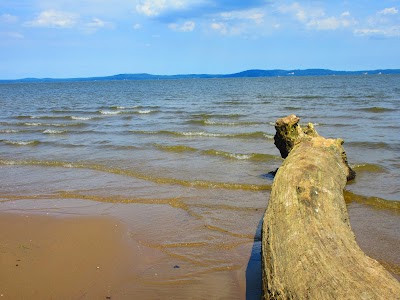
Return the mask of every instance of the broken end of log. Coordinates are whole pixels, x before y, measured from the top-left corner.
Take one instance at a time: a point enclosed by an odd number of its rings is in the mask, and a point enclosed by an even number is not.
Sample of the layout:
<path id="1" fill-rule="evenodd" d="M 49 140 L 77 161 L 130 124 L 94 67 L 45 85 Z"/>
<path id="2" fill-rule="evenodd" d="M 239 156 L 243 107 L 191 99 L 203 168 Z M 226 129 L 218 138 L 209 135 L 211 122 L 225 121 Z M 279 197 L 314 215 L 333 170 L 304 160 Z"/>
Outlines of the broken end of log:
<path id="1" fill-rule="evenodd" d="M 320 136 L 314 127 L 312 123 L 308 123 L 308 125 L 303 129 L 299 124 L 300 118 L 295 115 L 290 115 L 283 118 L 278 119 L 275 124 L 276 133 L 274 137 L 274 143 L 280 152 L 282 158 L 286 158 L 292 150 L 296 145 L 303 141 L 309 141 Z M 342 160 L 346 166 L 347 170 L 347 174 L 346 176 L 348 181 L 354 179 L 356 175 L 355 171 L 351 169 L 349 165 L 347 160 L 347 156 L 342 146 L 344 142 L 343 139 L 327 139 L 323 138 L 319 141 L 324 141 L 324 143 L 331 143 L 336 145 L 341 150 L 341 154 Z M 331 145 L 326 145 L 324 146 L 328 147 Z"/>

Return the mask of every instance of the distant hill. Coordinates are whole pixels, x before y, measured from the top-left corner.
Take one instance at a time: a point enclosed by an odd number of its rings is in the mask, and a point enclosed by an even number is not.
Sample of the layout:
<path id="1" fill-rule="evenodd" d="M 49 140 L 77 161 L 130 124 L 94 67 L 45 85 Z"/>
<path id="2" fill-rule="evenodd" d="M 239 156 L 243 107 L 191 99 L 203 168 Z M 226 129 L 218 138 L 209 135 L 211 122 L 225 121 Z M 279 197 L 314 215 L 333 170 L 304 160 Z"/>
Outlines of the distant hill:
<path id="1" fill-rule="evenodd" d="M 400 69 L 385 69 L 356 71 L 337 71 L 326 69 L 316 69 L 294 70 L 282 70 L 278 69 L 272 70 L 263 70 L 253 69 L 231 74 L 188 74 L 166 75 L 156 75 L 144 73 L 130 74 L 121 74 L 109 76 L 99 77 L 75 78 L 28 78 L 12 80 L 0 80 L 0 83 L 15 82 L 52 82 L 85 81 L 101 81 L 124 80 L 147 80 L 170 79 L 182 79 L 205 78 L 244 78 L 267 77 L 277 77 L 300 76 L 329 76 L 352 75 L 366 75 L 389 74 L 400 74 Z"/>

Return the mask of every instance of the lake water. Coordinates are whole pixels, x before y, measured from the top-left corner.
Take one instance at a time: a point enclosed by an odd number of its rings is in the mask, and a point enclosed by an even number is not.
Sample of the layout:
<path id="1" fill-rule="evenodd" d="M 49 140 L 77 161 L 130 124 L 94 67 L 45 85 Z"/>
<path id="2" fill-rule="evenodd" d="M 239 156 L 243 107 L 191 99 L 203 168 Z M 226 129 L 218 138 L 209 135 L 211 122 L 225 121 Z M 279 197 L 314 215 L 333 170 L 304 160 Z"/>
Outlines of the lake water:
<path id="1" fill-rule="evenodd" d="M 357 173 L 357 178 L 345 188 L 351 221 L 360 244 L 366 251 L 395 270 L 400 269 L 400 205 L 400 75 L 355 76 L 161 80 L 37 83 L 0 83 L 0 211 L 17 211 L 47 213 L 59 215 L 100 214 L 118 218 L 128 225 L 132 238 L 164 252 L 167 258 L 152 265 L 143 276 L 149 288 L 167 290 L 181 286 L 202 289 L 218 274 L 228 274 L 231 280 L 226 283 L 230 299 L 240 298 L 251 289 L 258 290 L 260 222 L 266 207 L 273 178 L 268 173 L 278 168 L 282 161 L 273 143 L 274 121 L 291 113 L 300 116 L 302 125 L 311 122 L 323 137 L 343 138 L 349 162 Z"/>

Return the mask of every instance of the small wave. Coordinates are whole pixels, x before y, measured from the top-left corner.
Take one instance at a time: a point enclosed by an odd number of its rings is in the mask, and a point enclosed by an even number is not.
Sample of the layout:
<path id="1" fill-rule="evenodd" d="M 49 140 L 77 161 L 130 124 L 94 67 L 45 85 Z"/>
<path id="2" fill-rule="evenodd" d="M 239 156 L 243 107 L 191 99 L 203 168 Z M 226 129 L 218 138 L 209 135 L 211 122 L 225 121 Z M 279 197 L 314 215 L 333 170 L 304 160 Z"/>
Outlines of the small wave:
<path id="1" fill-rule="evenodd" d="M 356 194 L 350 191 L 346 190 L 344 190 L 344 197 L 346 202 L 353 202 L 353 201 L 371 206 L 378 209 L 391 209 L 400 211 L 400 201 L 391 200 L 387 200 L 382 198 L 376 197 L 370 197 Z"/>
<path id="2" fill-rule="evenodd" d="M 128 115 L 143 114 L 148 114 L 157 112 L 159 111 L 151 110 L 120 110 L 118 114 Z"/>
<path id="3" fill-rule="evenodd" d="M 247 103 L 240 100 L 226 100 L 228 101 L 216 102 L 214 103 L 218 105 L 234 106 L 238 106 L 246 104 Z"/>
<path id="4" fill-rule="evenodd" d="M 110 106 L 102 106 L 98 108 L 101 110 L 119 110 L 136 109 L 159 109 L 160 107 L 161 106 L 156 106 L 150 105 L 146 106 L 138 105 L 125 106 L 121 105 L 112 105 Z"/>
<path id="5" fill-rule="evenodd" d="M 112 111 L 100 110 L 99 113 L 103 115 L 116 115 L 121 113 L 121 111 L 119 110 Z"/>
<path id="6" fill-rule="evenodd" d="M 301 99 L 322 99 L 326 98 L 325 96 L 317 95 L 300 95 L 302 96 L 298 96 L 294 98 Z"/>
<path id="7" fill-rule="evenodd" d="M 303 100 L 301 99 L 307 100 L 318 99 L 322 99 L 326 98 L 325 96 L 317 95 L 283 95 L 285 96 L 281 96 L 278 98 L 287 99 L 298 99 Z"/>
<path id="8" fill-rule="evenodd" d="M 57 127 L 62 127 L 77 126 L 77 127 L 81 126 L 85 126 L 87 124 L 79 123 L 46 123 L 30 122 L 26 122 L 21 124 L 13 124 L 16 125 L 23 126 L 42 127 L 46 127 L 50 126 Z"/>
<path id="9" fill-rule="evenodd" d="M 25 141 L 16 141 L 6 140 L 2 140 L 5 144 L 19 146 L 35 146 L 41 143 L 40 142 L 40 141 L 35 140 Z"/>
<path id="10" fill-rule="evenodd" d="M 295 110 L 301 110 L 302 108 L 301 107 L 287 106 L 285 107 L 284 108 L 284 109 L 292 111 Z"/>
<path id="11" fill-rule="evenodd" d="M 73 120 L 89 120 L 93 118 L 91 117 L 84 117 L 74 116 L 69 117 Z"/>
<path id="12" fill-rule="evenodd" d="M 101 107 L 105 109 L 116 110 L 123 110 L 128 108 L 125 106 L 119 106 L 115 105 L 113 106 L 105 107 Z"/>
<path id="13" fill-rule="evenodd" d="M 198 151 L 198 149 L 191 147 L 183 145 L 168 145 L 154 144 L 155 147 L 159 149 L 164 151 L 175 152 L 194 152 Z"/>
<path id="14" fill-rule="evenodd" d="M 66 116 L 46 116 L 48 115 L 42 116 L 37 116 L 21 115 L 22 116 L 17 116 L 16 119 L 29 119 L 42 120 L 59 119 L 68 119 L 68 117 Z"/>
<path id="15" fill-rule="evenodd" d="M 192 115 L 192 117 L 196 118 L 205 119 L 219 118 L 234 119 L 238 119 L 244 115 L 240 114 L 219 114 L 201 113 L 197 113 Z"/>
<path id="16" fill-rule="evenodd" d="M 140 110 L 136 113 L 142 114 L 146 114 L 155 113 L 158 111 L 154 110 Z"/>
<path id="17" fill-rule="evenodd" d="M 388 149 L 392 148 L 391 145 L 384 142 L 346 142 L 346 145 L 349 146 L 367 149 Z"/>
<path id="18" fill-rule="evenodd" d="M 378 173 L 382 173 L 386 172 L 386 169 L 383 167 L 379 165 L 373 164 L 358 164 L 356 165 L 351 165 L 351 167 L 354 171 L 359 172 L 369 172 Z"/>
<path id="19" fill-rule="evenodd" d="M 25 123 L 22 125 L 31 126 L 44 126 L 44 124 L 42 123 L 34 123 L 32 122 L 28 123 L 29 122 Z"/>
<path id="20" fill-rule="evenodd" d="M 277 158 L 276 156 L 268 154 L 254 153 L 247 154 L 233 153 L 222 151 L 211 149 L 207 150 L 203 150 L 200 152 L 204 155 L 213 156 L 225 157 L 224 158 L 239 160 L 267 161 L 269 161 Z M 170 145 L 152 144 L 157 148 L 164 151 L 175 152 L 196 152 L 201 150 L 189 146 L 183 145 Z"/>
<path id="21" fill-rule="evenodd" d="M 369 107 L 365 108 L 361 108 L 357 110 L 362 111 L 374 113 L 382 113 L 386 112 L 395 111 L 395 109 L 379 107 Z"/>
<path id="22" fill-rule="evenodd" d="M 337 123 L 335 124 L 331 124 L 328 126 L 335 127 L 352 127 L 355 125 L 353 124 Z M 326 125 L 325 123 L 324 125 Z"/>
<path id="23" fill-rule="evenodd" d="M 207 125 L 212 126 L 244 126 L 259 125 L 263 123 L 259 122 L 249 122 L 251 121 L 245 122 L 247 121 L 239 122 L 228 122 L 216 121 L 205 119 L 207 120 L 189 120 L 188 123 L 193 124 L 197 124 L 207 126 Z"/>
<path id="24" fill-rule="evenodd" d="M 301 123 L 300 126 L 304 128 L 306 128 L 310 122 L 308 123 Z M 322 124 L 320 123 L 310 123 L 314 126 L 319 126 Z M 275 122 L 268 122 L 268 125 L 275 126 Z"/>
<path id="25" fill-rule="evenodd" d="M 142 148 L 136 146 L 130 145 L 102 145 L 99 147 L 104 148 L 116 150 L 137 150 Z"/>
<path id="26" fill-rule="evenodd" d="M 211 156 L 219 156 L 224 157 L 229 159 L 244 160 L 265 161 L 269 161 L 273 159 L 276 159 L 277 157 L 272 155 L 266 154 L 257 153 L 243 154 L 233 153 L 211 149 L 210 150 L 206 150 L 202 151 L 203 154 Z"/>
<path id="27" fill-rule="evenodd" d="M 242 138 L 244 139 L 249 138 L 253 138 L 257 139 L 263 138 L 272 139 L 273 137 L 274 136 L 259 131 L 255 132 L 243 133 L 230 134 L 220 133 L 213 133 L 201 131 L 202 132 L 187 132 L 167 131 L 163 130 L 159 131 L 142 131 L 138 130 L 140 131 L 131 131 L 129 132 L 137 134 L 158 135 L 156 134 L 163 135 L 171 135 L 178 136 L 193 137 L 197 136 L 206 137 L 211 137 L 234 138 Z"/>
<path id="28" fill-rule="evenodd" d="M 62 130 L 57 130 L 47 129 L 42 132 L 45 134 L 62 134 L 66 132 Z"/>
<path id="29" fill-rule="evenodd" d="M 2 129 L 4 130 L 0 130 L 0 133 L 18 133 L 19 131 L 20 130 L 6 129 Z"/>
<path id="30" fill-rule="evenodd" d="M 299 124 L 302 128 L 306 128 L 310 123 L 301 123 Z M 315 126 L 319 126 L 322 124 L 318 123 L 311 123 L 315 128 Z"/>
<path id="31" fill-rule="evenodd" d="M 162 177 L 158 177 L 130 170 L 108 167 L 103 165 L 79 163 L 56 161 L 44 161 L 40 160 L 24 161 L 25 160 L 16 161 L 4 160 L 0 159 L 0 165 L 27 165 L 49 167 L 78 168 L 76 169 L 87 169 L 114 174 L 131 177 L 153 182 L 159 184 L 169 184 L 190 187 L 214 189 L 251 190 L 249 191 L 268 190 L 272 189 L 270 185 L 261 185 L 241 183 L 222 182 L 218 182 L 202 180 L 185 180 L 173 178 Z"/>

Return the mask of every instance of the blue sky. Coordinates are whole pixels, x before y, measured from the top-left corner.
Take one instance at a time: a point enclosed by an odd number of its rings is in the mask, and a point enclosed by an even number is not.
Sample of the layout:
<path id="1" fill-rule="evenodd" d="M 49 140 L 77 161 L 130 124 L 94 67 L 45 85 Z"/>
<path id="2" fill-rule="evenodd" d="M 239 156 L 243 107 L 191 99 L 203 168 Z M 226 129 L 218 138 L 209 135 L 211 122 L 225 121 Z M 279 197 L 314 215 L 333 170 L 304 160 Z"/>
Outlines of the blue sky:
<path id="1" fill-rule="evenodd" d="M 99 76 L 123 73 L 179 74 L 198 73 L 209 73 L 213 74 L 232 73 L 248 69 L 289 69 L 326 68 L 338 70 L 359 70 L 385 68 L 400 68 L 400 0 L 309 1 L 241 0 L 74 0 L 0 0 L 0 79 L 10 79 L 32 77 L 55 77 L 59 78 Z"/>

